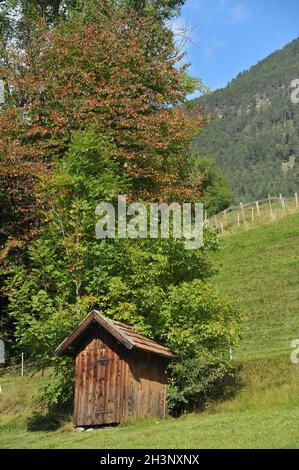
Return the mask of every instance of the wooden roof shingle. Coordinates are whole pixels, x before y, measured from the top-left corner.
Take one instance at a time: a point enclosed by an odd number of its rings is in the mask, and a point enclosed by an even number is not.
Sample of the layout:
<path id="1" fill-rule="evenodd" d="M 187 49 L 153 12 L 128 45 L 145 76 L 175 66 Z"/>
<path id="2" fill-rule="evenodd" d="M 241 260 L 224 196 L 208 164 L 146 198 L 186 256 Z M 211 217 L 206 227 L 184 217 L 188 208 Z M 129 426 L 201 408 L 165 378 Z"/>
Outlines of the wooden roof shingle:
<path id="1" fill-rule="evenodd" d="M 87 329 L 87 327 L 93 323 L 97 323 L 108 331 L 114 336 L 116 340 L 123 344 L 126 348 L 130 350 L 134 348 L 141 350 L 167 358 L 171 358 L 172 354 L 170 350 L 161 344 L 149 339 L 137 332 L 130 326 L 118 321 L 113 320 L 105 316 L 100 312 L 94 309 L 78 326 L 71 335 L 66 338 L 55 351 L 56 356 L 73 355 L 79 340 Z"/>

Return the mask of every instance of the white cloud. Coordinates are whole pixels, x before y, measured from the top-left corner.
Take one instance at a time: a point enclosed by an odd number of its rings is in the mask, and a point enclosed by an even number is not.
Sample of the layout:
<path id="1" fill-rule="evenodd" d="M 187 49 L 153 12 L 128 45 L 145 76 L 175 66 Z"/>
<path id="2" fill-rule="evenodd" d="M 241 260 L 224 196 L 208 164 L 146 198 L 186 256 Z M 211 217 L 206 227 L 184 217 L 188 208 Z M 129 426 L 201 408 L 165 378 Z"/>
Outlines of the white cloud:
<path id="1" fill-rule="evenodd" d="M 235 23 L 239 23 L 243 22 L 247 20 L 249 16 L 249 12 L 247 8 L 244 4 L 239 3 L 235 5 L 230 9 L 230 14 L 231 18 Z"/>

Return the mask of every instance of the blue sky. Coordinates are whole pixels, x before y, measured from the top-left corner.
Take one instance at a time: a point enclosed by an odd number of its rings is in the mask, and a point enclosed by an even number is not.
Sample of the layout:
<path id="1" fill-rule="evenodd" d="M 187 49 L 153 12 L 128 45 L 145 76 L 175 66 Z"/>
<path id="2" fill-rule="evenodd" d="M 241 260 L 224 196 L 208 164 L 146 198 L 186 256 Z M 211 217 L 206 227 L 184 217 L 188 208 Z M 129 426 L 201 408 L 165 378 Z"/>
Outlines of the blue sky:
<path id="1" fill-rule="evenodd" d="M 187 61 L 191 62 L 191 75 L 201 78 L 205 84 L 213 90 L 224 86 L 240 72 L 247 69 L 276 50 L 281 48 L 289 42 L 299 36 L 299 0 L 187 0 L 183 8 L 181 17 L 174 20 L 172 26 L 175 31 L 179 32 L 183 26 L 187 26 L 188 30 L 192 28 L 188 33 L 187 52 Z"/>

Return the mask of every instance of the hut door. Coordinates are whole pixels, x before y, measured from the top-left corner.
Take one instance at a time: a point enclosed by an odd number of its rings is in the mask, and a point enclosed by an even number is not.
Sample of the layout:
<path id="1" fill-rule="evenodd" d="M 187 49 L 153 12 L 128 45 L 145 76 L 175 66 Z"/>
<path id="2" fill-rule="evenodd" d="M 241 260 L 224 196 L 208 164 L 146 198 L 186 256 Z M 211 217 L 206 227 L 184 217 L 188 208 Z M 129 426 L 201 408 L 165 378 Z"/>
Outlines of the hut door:
<path id="1" fill-rule="evenodd" d="M 75 396 L 75 408 L 74 421 L 77 426 L 97 426 L 119 422 L 118 392 L 117 381 L 119 362 L 117 354 L 99 340 L 95 339 L 77 357 L 76 391 Z"/>
<path id="2" fill-rule="evenodd" d="M 112 350 L 99 341 L 99 346 L 95 352 L 95 364 L 94 364 L 96 380 L 94 399 L 94 417 L 95 425 L 98 425 L 114 423 L 118 421 L 117 410 L 117 391 L 114 385 L 117 362 L 117 355 Z"/>

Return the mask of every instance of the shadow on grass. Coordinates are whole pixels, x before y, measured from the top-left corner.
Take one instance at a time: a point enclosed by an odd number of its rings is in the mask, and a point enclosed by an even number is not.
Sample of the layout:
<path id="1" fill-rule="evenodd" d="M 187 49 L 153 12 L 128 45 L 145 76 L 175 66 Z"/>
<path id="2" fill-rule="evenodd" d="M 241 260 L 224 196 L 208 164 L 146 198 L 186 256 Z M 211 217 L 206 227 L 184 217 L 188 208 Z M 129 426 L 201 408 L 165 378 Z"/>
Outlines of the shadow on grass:
<path id="1" fill-rule="evenodd" d="M 241 373 L 242 373 L 243 365 L 241 364 L 237 364 L 239 365 L 236 365 L 231 375 L 227 376 L 224 381 L 223 386 L 223 396 L 219 399 L 226 400 L 231 400 L 233 399 L 245 388 L 246 384 L 243 379 Z"/>
<path id="2" fill-rule="evenodd" d="M 199 411 L 203 411 L 208 409 L 212 412 L 215 406 L 217 411 L 217 405 L 229 401 L 234 400 L 242 391 L 246 386 L 246 383 L 242 377 L 243 364 L 237 364 L 232 371 L 220 384 L 219 388 L 216 386 L 204 407 Z"/>
<path id="3" fill-rule="evenodd" d="M 32 416 L 28 418 L 27 423 L 27 430 L 30 432 L 41 432 L 39 431 L 49 432 L 58 430 L 62 425 L 62 424 L 66 422 L 69 415 L 63 414 L 59 415 L 52 413 L 43 414 L 38 412 L 34 412 Z"/>

